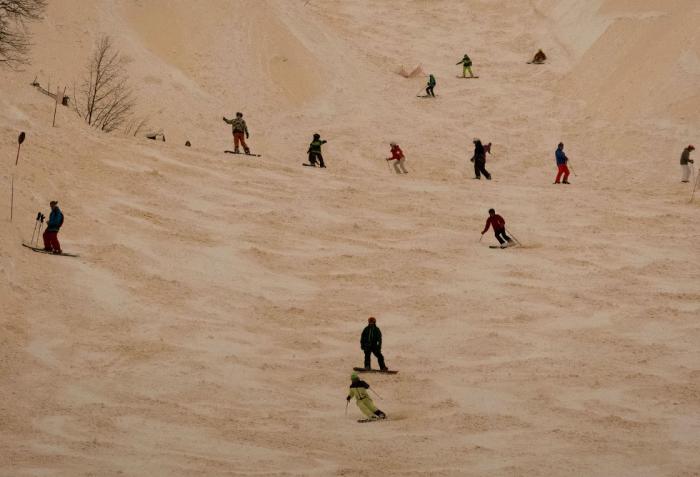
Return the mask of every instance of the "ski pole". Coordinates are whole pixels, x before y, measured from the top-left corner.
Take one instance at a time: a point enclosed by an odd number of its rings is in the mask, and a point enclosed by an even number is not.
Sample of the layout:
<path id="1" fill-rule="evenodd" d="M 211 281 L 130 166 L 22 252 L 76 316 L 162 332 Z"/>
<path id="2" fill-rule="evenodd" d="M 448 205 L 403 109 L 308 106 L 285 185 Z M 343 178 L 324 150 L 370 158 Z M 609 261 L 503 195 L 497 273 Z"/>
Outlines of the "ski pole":
<path id="1" fill-rule="evenodd" d="M 698 184 L 698 177 L 696 177 L 695 183 L 693 189 L 689 203 L 692 203 L 694 199 L 694 195 Z"/>
<path id="2" fill-rule="evenodd" d="M 576 177 L 577 176 L 573 168 L 569 163 L 569 161 L 567 161 L 567 165 L 568 165 L 570 169 L 572 174 Z"/>
<path id="3" fill-rule="evenodd" d="M 346 401 L 345 416 L 347 416 L 347 414 L 349 402 L 347 399 Z"/>
<path id="4" fill-rule="evenodd" d="M 367 388 L 375 394 L 378 398 L 383 399 L 377 392 L 370 388 Z"/>
<path id="5" fill-rule="evenodd" d="M 37 216 L 35 220 L 32 237 L 30 243 L 31 244 L 33 244 L 34 243 L 35 235 L 37 231 L 37 226 L 39 225 L 40 215 L 41 217 L 41 212 L 38 212 Z"/>
<path id="6" fill-rule="evenodd" d="M 41 235 L 41 231 L 45 217 L 44 215 L 40 213 L 40 221 L 38 231 L 36 238 L 35 246 L 38 246 L 38 242 L 39 238 Z"/>
<path id="7" fill-rule="evenodd" d="M 479 243 L 480 243 L 484 235 L 485 234 L 481 234 L 480 238 L 479 239 Z"/>
<path id="8" fill-rule="evenodd" d="M 519 246 L 522 246 L 522 243 L 514 236 L 510 230 L 511 229 L 506 229 L 506 231 L 515 241 Z"/>

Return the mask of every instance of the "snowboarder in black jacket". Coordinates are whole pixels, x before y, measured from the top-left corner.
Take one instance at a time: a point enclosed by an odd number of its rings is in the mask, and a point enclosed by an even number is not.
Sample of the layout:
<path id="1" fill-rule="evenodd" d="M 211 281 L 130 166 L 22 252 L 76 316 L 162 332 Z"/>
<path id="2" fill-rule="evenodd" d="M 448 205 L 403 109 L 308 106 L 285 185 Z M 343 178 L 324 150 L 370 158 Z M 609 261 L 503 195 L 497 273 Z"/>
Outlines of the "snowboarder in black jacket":
<path id="1" fill-rule="evenodd" d="M 381 370 L 386 372 L 388 369 L 385 364 L 383 356 L 381 352 L 382 336 L 380 329 L 376 325 L 376 320 L 373 316 L 368 319 L 368 324 L 364 329 L 361 335 L 361 348 L 364 352 L 364 366 L 367 370 L 371 369 L 371 356 L 372 352 L 376 356 Z"/>

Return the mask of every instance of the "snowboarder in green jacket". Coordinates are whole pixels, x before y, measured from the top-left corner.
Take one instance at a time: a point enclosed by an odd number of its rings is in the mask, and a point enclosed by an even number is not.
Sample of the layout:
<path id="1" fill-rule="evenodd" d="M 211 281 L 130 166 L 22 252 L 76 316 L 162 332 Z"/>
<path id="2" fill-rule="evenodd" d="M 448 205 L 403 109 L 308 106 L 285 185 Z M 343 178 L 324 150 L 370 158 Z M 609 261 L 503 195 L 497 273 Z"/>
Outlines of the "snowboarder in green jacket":
<path id="1" fill-rule="evenodd" d="M 368 317 L 368 324 L 364 329 L 361 335 L 361 348 L 364 352 L 364 368 L 368 370 L 371 369 L 371 356 L 372 352 L 376 356 L 381 370 L 386 372 L 388 369 L 385 364 L 383 356 L 381 352 L 382 340 L 382 335 L 380 330 L 376 325 L 376 318 L 372 317 Z"/>
<path id="2" fill-rule="evenodd" d="M 463 59 L 456 63 L 457 65 L 462 64 L 463 66 L 463 78 L 466 78 L 466 73 L 469 72 L 470 77 L 474 78 L 474 76 L 471 69 L 472 63 L 472 62 L 469 56 L 465 53 Z"/>
<path id="3" fill-rule="evenodd" d="M 355 398 L 357 406 L 366 417 L 371 420 L 378 419 L 385 419 L 387 415 L 377 408 L 368 393 L 369 384 L 359 379 L 358 373 L 352 373 L 351 378 L 351 383 L 347 399 L 348 403 L 353 398 Z"/>
<path id="4" fill-rule="evenodd" d="M 321 146 L 328 141 L 320 139 L 320 134 L 317 133 L 313 135 L 313 139 L 309 146 L 307 153 L 308 153 L 308 157 L 309 165 L 315 167 L 317 160 L 321 168 L 326 168 L 324 161 L 321 151 Z"/>
<path id="5" fill-rule="evenodd" d="M 433 74 L 430 74 L 428 80 L 426 90 L 426 96 L 433 97 L 435 97 L 434 90 L 435 85 L 436 87 L 436 80 Z"/>

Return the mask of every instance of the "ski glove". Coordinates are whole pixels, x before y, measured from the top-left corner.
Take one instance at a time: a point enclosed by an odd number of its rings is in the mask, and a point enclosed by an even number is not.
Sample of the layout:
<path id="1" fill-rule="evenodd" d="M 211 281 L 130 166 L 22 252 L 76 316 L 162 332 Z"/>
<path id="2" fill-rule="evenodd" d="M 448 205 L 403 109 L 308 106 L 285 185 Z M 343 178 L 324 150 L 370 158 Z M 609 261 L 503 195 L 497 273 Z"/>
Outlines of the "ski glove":
<path id="1" fill-rule="evenodd" d="M 249 136 L 249 134 L 247 131 L 246 133 L 246 137 L 248 140 Z"/>

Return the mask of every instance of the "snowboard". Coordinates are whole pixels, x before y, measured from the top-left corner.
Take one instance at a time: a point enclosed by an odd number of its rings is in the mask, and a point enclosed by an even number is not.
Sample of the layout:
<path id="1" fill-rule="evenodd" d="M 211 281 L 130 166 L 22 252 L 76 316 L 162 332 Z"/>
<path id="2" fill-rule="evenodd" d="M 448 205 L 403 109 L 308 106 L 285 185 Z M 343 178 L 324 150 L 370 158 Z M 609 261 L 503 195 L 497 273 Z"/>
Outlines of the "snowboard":
<path id="1" fill-rule="evenodd" d="M 369 369 L 369 370 L 362 367 L 354 367 L 353 370 L 357 372 L 377 373 L 390 374 L 396 374 L 399 372 L 396 370 L 388 370 L 384 371 L 375 369 Z"/>
<path id="2" fill-rule="evenodd" d="M 386 418 L 380 419 L 372 418 L 360 419 L 356 422 L 361 423 L 374 422 L 381 421 L 385 421 L 389 419 L 385 417 Z"/>
<path id="3" fill-rule="evenodd" d="M 417 95 L 417 97 L 422 98 L 436 98 L 438 95 L 433 96 L 429 95 Z"/>
<path id="4" fill-rule="evenodd" d="M 494 249 L 501 249 L 502 247 L 495 245 L 490 245 L 489 248 Z M 511 247 L 504 247 L 504 249 L 509 248 Z"/>
<path id="5" fill-rule="evenodd" d="M 229 150 L 225 150 L 224 153 L 227 153 L 241 155 L 245 155 L 253 157 L 261 157 L 261 155 L 259 154 L 244 153 L 236 152 Z"/>
<path id="6" fill-rule="evenodd" d="M 545 62 L 536 62 L 528 61 L 527 64 L 531 64 L 540 65 L 545 64 Z"/>
<path id="7" fill-rule="evenodd" d="M 462 79 L 478 79 L 479 77 L 480 76 L 466 77 L 458 75 L 457 78 Z"/>
<path id="8" fill-rule="evenodd" d="M 310 167 L 315 167 L 313 168 L 317 167 L 316 165 L 312 164 L 304 163 L 302 163 L 303 166 Z M 319 168 L 320 168 L 322 167 L 318 166 Z M 326 167 L 325 167 L 323 168 L 328 168 Z"/>
<path id="9" fill-rule="evenodd" d="M 23 246 L 28 248 L 38 253 L 42 253 L 51 255 L 60 256 L 75 257 L 79 257 L 79 255 L 64 252 L 60 254 L 56 254 L 52 252 L 47 251 L 42 248 L 35 247 L 31 245 L 24 243 L 22 243 Z"/>

